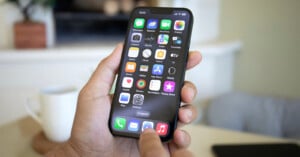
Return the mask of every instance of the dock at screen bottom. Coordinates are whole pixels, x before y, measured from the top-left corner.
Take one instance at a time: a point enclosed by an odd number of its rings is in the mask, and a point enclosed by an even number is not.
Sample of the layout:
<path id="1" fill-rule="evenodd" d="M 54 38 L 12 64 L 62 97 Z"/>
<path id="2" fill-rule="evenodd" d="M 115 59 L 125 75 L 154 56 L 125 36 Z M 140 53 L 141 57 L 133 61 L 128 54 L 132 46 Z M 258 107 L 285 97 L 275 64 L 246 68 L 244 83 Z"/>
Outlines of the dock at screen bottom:
<path id="1" fill-rule="evenodd" d="M 142 132 L 146 129 L 150 128 L 156 130 L 157 134 L 161 136 L 165 136 L 168 134 L 169 130 L 169 124 L 168 124 L 164 122 L 148 120 L 146 120 L 124 117 L 115 117 L 113 120 L 113 129 L 117 131 L 140 134 Z"/>

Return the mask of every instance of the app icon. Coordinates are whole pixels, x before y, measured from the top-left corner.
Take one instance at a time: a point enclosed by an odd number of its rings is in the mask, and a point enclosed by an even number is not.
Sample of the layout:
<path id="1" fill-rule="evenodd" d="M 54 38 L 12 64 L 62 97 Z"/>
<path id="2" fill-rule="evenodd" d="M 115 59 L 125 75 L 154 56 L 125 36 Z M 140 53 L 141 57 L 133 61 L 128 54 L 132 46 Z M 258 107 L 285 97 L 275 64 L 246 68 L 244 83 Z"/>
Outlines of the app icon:
<path id="1" fill-rule="evenodd" d="M 114 128 L 118 130 L 124 130 L 126 126 L 126 120 L 127 119 L 118 117 L 116 118 L 115 119 L 114 124 Z"/>
<path id="2" fill-rule="evenodd" d="M 173 36 L 175 37 L 172 37 L 172 41 L 173 45 L 181 45 L 182 44 L 182 40 L 181 37 L 177 36 Z"/>
<path id="3" fill-rule="evenodd" d="M 157 44 L 166 45 L 168 44 L 169 39 L 169 35 L 167 34 L 160 34 L 158 37 Z"/>
<path id="4" fill-rule="evenodd" d="M 149 121 L 144 121 L 142 125 L 142 131 L 144 131 L 146 129 L 153 129 L 154 127 L 154 123 Z"/>
<path id="5" fill-rule="evenodd" d="M 149 19 L 147 23 L 147 29 L 157 29 L 158 25 L 158 19 Z"/>
<path id="6" fill-rule="evenodd" d="M 151 80 L 149 85 L 149 89 L 153 91 L 159 91 L 161 86 L 161 81 L 159 80 Z"/>
<path id="7" fill-rule="evenodd" d="M 131 77 L 124 77 L 122 83 L 122 87 L 125 88 L 131 88 L 133 84 L 133 78 Z"/>
<path id="8" fill-rule="evenodd" d="M 145 19 L 143 18 L 136 18 L 134 21 L 134 28 L 139 29 L 145 28 L 144 27 L 145 23 Z"/>
<path id="9" fill-rule="evenodd" d="M 143 49 L 143 54 L 142 54 L 144 58 L 149 58 L 150 57 L 152 53 L 151 49 L 145 49 L 144 51 Z"/>
<path id="10" fill-rule="evenodd" d="M 179 56 L 179 55 L 175 53 L 171 53 L 170 56 L 172 58 L 178 58 Z"/>
<path id="11" fill-rule="evenodd" d="M 164 49 L 157 49 L 155 55 L 155 59 L 162 60 L 164 60 L 166 57 L 166 50 Z"/>
<path id="12" fill-rule="evenodd" d="M 185 21 L 183 20 L 176 20 L 174 24 L 174 30 L 179 30 L 180 31 L 184 30 L 185 26 Z"/>
<path id="13" fill-rule="evenodd" d="M 128 93 L 120 93 L 119 102 L 120 103 L 124 104 L 128 104 L 130 100 L 130 94 Z"/>
<path id="14" fill-rule="evenodd" d="M 175 91 L 175 86 L 177 84 L 173 81 L 165 81 L 164 84 L 163 91 L 166 92 L 170 92 L 168 93 L 173 92 Z"/>
<path id="15" fill-rule="evenodd" d="M 151 33 L 147 33 L 145 36 L 144 40 L 145 42 L 145 44 L 152 45 L 156 39 L 156 35 Z"/>
<path id="16" fill-rule="evenodd" d="M 163 19 L 162 21 L 161 19 L 160 28 L 162 30 L 170 30 L 171 28 L 171 23 L 172 23 L 170 19 Z"/>
<path id="17" fill-rule="evenodd" d="M 134 94 L 133 99 L 133 105 L 143 105 L 144 101 L 144 95 L 140 94 Z"/>
<path id="18" fill-rule="evenodd" d="M 139 52 L 139 48 L 137 47 L 130 47 L 128 53 L 128 57 L 133 57 L 134 58 L 138 57 Z"/>
<path id="19" fill-rule="evenodd" d="M 128 127 L 129 132 L 130 131 L 137 132 L 139 129 L 140 122 L 137 120 L 131 120 L 130 122 L 129 120 Z"/>
<path id="20" fill-rule="evenodd" d="M 126 63 L 125 72 L 131 73 L 134 73 L 136 69 L 136 63 L 134 62 L 128 62 Z"/>
<path id="21" fill-rule="evenodd" d="M 146 86 L 146 81 L 143 79 L 139 79 L 136 83 L 136 87 L 139 89 L 144 89 Z"/>
<path id="22" fill-rule="evenodd" d="M 154 64 L 152 70 L 152 75 L 162 75 L 163 74 L 164 66 L 165 65 L 159 64 Z"/>
<path id="23" fill-rule="evenodd" d="M 142 37 L 142 33 L 132 33 L 131 40 L 131 42 L 138 43 L 141 41 Z"/>
<path id="24" fill-rule="evenodd" d="M 176 71 L 176 68 L 175 67 L 171 67 L 168 69 L 168 73 L 171 75 L 175 75 Z"/>
<path id="25" fill-rule="evenodd" d="M 140 65 L 140 71 L 143 72 L 148 72 L 149 66 L 147 65 Z"/>
<path id="26" fill-rule="evenodd" d="M 163 136 L 167 135 L 168 131 L 168 124 L 164 123 L 158 123 L 156 127 L 156 131 L 159 135 Z"/>

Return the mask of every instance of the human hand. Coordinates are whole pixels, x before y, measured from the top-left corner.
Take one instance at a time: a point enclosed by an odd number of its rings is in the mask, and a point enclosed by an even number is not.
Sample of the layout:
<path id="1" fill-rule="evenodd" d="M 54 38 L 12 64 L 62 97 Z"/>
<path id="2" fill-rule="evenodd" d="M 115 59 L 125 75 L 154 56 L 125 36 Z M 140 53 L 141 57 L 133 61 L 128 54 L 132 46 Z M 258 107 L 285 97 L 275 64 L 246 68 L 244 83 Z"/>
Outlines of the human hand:
<path id="1" fill-rule="evenodd" d="M 157 133 L 152 129 L 148 129 L 143 132 L 142 133 L 139 140 L 139 149 L 141 157 L 193 157 L 193 155 L 191 152 L 184 148 L 176 149 L 170 152 L 167 152 L 162 143 Z"/>
<path id="2" fill-rule="evenodd" d="M 129 138 L 119 137 L 114 137 L 111 133 L 108 127 L 109 116 L 111 107 L 111 102 L 112 98 L 110 94 L 110 90 L 113 83 L 120 63 L 123 44 L 119 44 L 111 55 L 101 61 L 99 65 L 88 82 L 81 91 L 79 95 L 77 109 L 70 139 L 62 146 L 60 146 L 47 154 L 48 157 L 55 156 L 57 157 L 62 156 L 70 156 L 74 157 L 79 156 L 87 156 L 91 157 L 95 156 L 110 157 L 120 156 L 127 157 L 134 157 L 139 156 L 138 140 Z M 163 145 L 169 150 L 165 151 L 171 154 L 173 152 L 185 148 L 190 144 L 190 137 L 188 133 L 177 128 L 174 133 L 174 139 L 170 142 Z M 179 127 L 185 124 L 192 122 L 197 116 L 197 112 L 195 107 L 191 105 L 185 105 L 179 109 Z M 181 91 L 181 100 L 185 103 L 191 103 L 196 94 L 196 89 L 194 85 L 186 81 Z M 197 65 L 201 61 L 201 56 L 199 52 L 190 52 L 188 60 L 187 69 L 189 69 Z"/>

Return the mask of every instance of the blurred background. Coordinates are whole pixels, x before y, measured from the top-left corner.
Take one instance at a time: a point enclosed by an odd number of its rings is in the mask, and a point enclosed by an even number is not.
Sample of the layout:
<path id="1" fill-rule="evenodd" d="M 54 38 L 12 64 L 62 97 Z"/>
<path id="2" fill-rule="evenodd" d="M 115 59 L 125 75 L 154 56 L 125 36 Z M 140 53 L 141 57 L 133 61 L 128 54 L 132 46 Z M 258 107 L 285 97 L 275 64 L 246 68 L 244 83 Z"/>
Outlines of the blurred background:
<path id="1" fill-rule="evenodd" d="M 185 7 L 189 8 L 193 11 L 195 18 L 191 49 L 200 49 L 203 54 L 203 63 L 188 73 L 186 79 L 194 82 L 198 88 L 199 92 L 195 101 L 200 113 L 197 123 L 230 129 L 280 137 L 295 138 L 300 138 L 300 99 L 300 61 L 300 23 L 299 16 L 300 0 L 294 0 L 171 0 L 156 0 L 152 1 L 140 0 L 78 0 L 48 1 L 32 4 L 25 0 L 21 3 L 0 0 L 0 126 L 9 123 L 27 115 L 23 106 L 27 98 L 33 95 L 42 87 L 52 84 L 75 84 L 80 88 L 87 80 L 99 61 L 109 54 L 116 43 L 123 41 L 127 26 L 130 11 L 137 6 L 162 6 Z"/>

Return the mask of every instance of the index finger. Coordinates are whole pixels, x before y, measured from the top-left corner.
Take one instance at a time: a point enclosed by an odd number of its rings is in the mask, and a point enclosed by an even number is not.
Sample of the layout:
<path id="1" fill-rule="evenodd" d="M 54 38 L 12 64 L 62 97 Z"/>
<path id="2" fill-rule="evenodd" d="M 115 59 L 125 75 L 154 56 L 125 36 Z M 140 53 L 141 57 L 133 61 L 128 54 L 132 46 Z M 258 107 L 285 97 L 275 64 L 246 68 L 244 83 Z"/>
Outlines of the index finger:
<path id="1" fill-rule="evenodd" d="M 156 132 L 152 129 L 147 129 L 141 134 L 139 142 L 140 154 L 141 157 L 168 157 L 168 155 L 163 146 L 159 137 Z"/>

